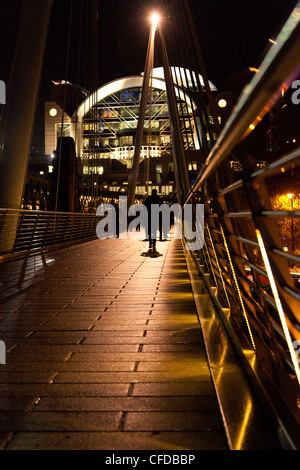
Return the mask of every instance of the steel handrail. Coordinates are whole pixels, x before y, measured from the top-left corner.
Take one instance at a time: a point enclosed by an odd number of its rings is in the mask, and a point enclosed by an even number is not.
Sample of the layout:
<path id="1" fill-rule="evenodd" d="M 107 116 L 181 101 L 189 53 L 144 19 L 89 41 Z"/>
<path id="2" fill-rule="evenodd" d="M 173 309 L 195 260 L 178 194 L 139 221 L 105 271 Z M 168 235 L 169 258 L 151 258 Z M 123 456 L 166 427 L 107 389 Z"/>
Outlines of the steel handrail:
<path id="1" fill-rule="evenodd" d="M 234 343 L 255 380 L 263 390 L 264 395 L 295 447 L 300 448 L 299 430 L 300 426 L 300 371 L 295 344 L 300 341 L 300 284 L 295 276 L 295 264 L 300 268 L 299 248 L 295 251 L 292 234 L 288 233 L 290 241 L 282 240 L 281 223 L 288 221 L 287 227 L 299 227 L 300 211 L 298 206 L 276 205 L 272 198 L 270 183 L 273 177 L 280 178 L 300 167 L 300 146 L 260 168 L 255 164 L 262 159 L 247 149 L 247 138 L 287 90 L 295 77 L 299 74 L 300 26 L 300 2 L 298 2 L 257 72 L 242 94 L 197 176 L 196 181 L 184 198 L 184 205 L 204 203 L 204 229 L 192 227 L 202 232 L 203 246 L 201 250 L 193 251 L 193 255 L 204 280 L 211 292 L 213 301 L 217 306 Z M 241 168 L 240 174 L 230 169 L 228 158 L 239 161 Z M 192 232 L 184 240 L 193 238 Z M 248 357 L 256 358 L 250 363 Z"/>
<path id="2" fill-rule="evenodd" d="M 78 240 L 92 237 L 96 237 L 96 226 L 99 220 L 95 213 L 75 213 L 47 211 L 8 209 L 0 209 L 0 255 L 3 257 L 18 253 L 28 252 L 35 250 L 47 248 L 61 244 L 69 243 Z"/>

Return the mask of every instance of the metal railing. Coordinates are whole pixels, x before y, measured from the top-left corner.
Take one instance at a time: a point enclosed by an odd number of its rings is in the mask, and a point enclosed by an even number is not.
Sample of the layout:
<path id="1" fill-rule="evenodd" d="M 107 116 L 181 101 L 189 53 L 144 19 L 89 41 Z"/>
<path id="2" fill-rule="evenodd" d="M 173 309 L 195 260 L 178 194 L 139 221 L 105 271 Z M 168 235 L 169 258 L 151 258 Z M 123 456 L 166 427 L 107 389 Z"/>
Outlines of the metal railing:
<path id="1" fill-rule="evenodd" d="M 245 89 L 204 164 L 193 186 L 185 199 L 185 203 L 204 204 L 205 208 L 204 228 L 202 249 L 194 253 L 194 257 L 209 289 L 217 289 L 217 295 L 214 300 L 236 345 L 263 391 L 268 403 L 284 427 L 294 448 L 300 448 L 300 357 L 298 353 L 300 342 L 300 247 L 292 243 L 288 247 L 282 231 L 284 224 L 292 239 L 298 233 L 300 212 L 293 207 L 276 208 L 272 192 L 275 177 L 283 191 L 297 171 L 300 177 L 300 147 L 276 158 L 258 170 L 257 163 L 261 156 L 252 154 L 247 147 L 247 141 L 263 123 L 269 112 L 287 90 L 299 73 L 300 27 L 300 3 L 298 3 L 251 82 Z M 242 172 L 234 174 L 229 164 L 230 160 L 238 161 Z"/>
<path id="2" fill-rule="evenodd" d="M 24 210 L 0 209 L 0 256 L 26 252 L 30 252 L 77 241 L 83 239 L 92 237 L 96 237 L 96 226 L 99 221 L 95 214 L 89 213 L 72 213 L 40 211 Z"/>

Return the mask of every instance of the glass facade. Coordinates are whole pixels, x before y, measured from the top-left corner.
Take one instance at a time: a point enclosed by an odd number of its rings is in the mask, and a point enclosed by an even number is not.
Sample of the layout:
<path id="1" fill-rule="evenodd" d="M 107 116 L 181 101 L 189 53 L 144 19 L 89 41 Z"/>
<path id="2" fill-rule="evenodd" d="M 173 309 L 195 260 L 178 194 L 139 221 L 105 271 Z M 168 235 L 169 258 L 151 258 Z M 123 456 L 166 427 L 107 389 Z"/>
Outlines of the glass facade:
<path id="1" fill-rule="evenodd" d="M 125 149 L 129 167 L 135 140 L 135 135 L 138 121 L 139 105 L 141 94 L 141 87 L 118 91 L 95 104 L 83 118 L 83 156 L 92 155 L 102 158 L 111 158 L 124 159 Z M 143 144 L 151 147 L 150 154 L 155 157 L 160 155 L 160 153 L 170 148 L 171 144 L 169 116 L 165 90 L 153 89 L 146 114 Z M 181 101 L 178 105 L 180 112 L 184 117 L 181 124 L 185 132 L 183 137 L 185 146 L 189 148 L 194 148 L 194 124 L 191 107 Z M 144 159 L 144 153 L 140 157 Z"/>
<path id="2" fill-rule="evenodd" d="M 132 87 L 115 92 L 94 103 L 82 118 L 82 160 L 84 185 L 94 191 L 96 186 L 118 190 L 128 182 L 128 174 L 131 169 L 135 147 L 135 141 L 142 87 Z M 173 191 L 173 174 L 170 178 L 170 165 L 172 165 L 172 143 L 166 90 L 153 87 L 150 91 L 146 113 L 142 145 L 140 157 L 140 176 L 137 189 L 137 194 L 142 194 L 155 188 L 164 193 L 168 194 Z M 196 149 L 193 111 L 189 102 L 178 98 L 178 107 L 183 135 L 183 141 L 186 149 Z M 151 166 L 149 161 L 143 165 L 147 159 L 155 161 Z M 162 157 L 164 157 L 164 163 L 157 163 Z M 98 175 L 95 186 L 95 175 Z M 113 181 L 118 184 L 112 185 Z"/>

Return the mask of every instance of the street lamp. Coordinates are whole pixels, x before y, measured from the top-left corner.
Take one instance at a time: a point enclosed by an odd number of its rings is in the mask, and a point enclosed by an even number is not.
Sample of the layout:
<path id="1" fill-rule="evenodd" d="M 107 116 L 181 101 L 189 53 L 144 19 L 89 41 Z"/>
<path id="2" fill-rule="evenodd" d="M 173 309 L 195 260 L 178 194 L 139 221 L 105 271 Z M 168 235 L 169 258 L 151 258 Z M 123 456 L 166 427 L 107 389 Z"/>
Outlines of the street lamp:
<path id="1" fill-rule="evenodd" d="M 157 28 L 158 24 L 159 24 L 160 18 L 158 14 L 157 13 L 153 13 L 151 17 L 151 20 L 154 27 Z"/>
<path id="2" fill-rule="evenodd" d="M 227 105 L 227 101 L 224 99 L 220 99 L 218 103 L 218 106 L 221 108 L 225 108 Z"/>

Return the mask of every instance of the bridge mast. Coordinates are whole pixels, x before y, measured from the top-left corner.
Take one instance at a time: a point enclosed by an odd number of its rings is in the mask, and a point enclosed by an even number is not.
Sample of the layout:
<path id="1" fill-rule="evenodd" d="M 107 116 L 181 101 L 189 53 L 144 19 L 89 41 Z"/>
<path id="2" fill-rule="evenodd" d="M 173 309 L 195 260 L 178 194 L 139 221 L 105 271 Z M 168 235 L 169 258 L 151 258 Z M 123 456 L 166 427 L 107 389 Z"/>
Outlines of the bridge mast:
<path id="1" fill-rule="evenodd" d="M 158 20 L 154 14 L 152 20 L 152 25 L 149 38 L 147 55 L 146 59 L 144 76 L 142 90 L 139 113 L 135 142 L 135 148 L 134 152 L 132 169 L 129 176 L 128 195 L 128 206 L 134 204 L 136 187 L 140 159 L 140 155 L 142 144 L 146 111 L 150 86 L 150 75 L 153 68 L 154 48 L 156 28 Z"/>
<path id="2" fill-rule="evenodd" d="M 17 46 L 9 83 L 7 97 L 0 123 L 0 208 L 20 209 L 22 201 L 23 192 L 26 176 L 37 101 L 46 40 L 50 15 L 52 6 L 52 0 L 37 1 L 33 0 L 23 1 Z"/>

